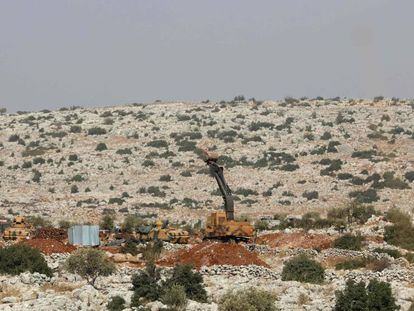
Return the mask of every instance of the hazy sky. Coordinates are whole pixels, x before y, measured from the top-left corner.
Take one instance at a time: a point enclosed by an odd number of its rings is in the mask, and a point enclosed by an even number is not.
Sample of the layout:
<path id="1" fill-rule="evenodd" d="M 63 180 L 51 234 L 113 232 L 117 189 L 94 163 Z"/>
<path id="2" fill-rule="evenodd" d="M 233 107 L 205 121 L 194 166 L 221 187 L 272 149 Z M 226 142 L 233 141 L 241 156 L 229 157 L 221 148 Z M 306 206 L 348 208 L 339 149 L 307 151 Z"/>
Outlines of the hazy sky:
<path id="1" fill-rule="evenodd" d="M 0 107 L 6 107 L 9 111 L 49 109 L 73 105 L 97 106 L 158 100 L 178 100 L 230 99 L 239 94 L 258 99 L 275 99 L 287 96 L 325 96 L 371 97 L 377 95 L 401 97 L 414 97 L 414 1 L 356 0 L 284 0 L 257 1 L 227 0 L 189 1 L 157 0 L 134 1 L 52 0 L 36 1 L 0 0 Z"/>

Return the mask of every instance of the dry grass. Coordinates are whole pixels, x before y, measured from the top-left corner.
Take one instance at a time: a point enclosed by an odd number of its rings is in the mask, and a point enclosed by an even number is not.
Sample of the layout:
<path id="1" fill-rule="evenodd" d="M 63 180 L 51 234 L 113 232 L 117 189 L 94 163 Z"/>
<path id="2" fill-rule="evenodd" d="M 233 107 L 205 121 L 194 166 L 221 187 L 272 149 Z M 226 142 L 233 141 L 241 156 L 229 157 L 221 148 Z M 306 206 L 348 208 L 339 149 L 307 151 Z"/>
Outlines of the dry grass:
<path id="1" fill-rule="evenodd" d="M 81 286 L 71 283 L 61 282 L 54 284 L 46 283 L 41 286 L 41 288 L 43 291 L 52 290 L 58 293 L 69 292 L 73 291 L 73 290 L 78 288 Z"/>
<path id="2" fill-rule="evenodd" d="M 16 297 L 20 298 L 21 297 L 21 293 L 20 290 L 14 287 L 2 285 L 0 285 L 0 300 L 6 297 Z"/>
<path id="3" fill-rule="evenodd" d="M 297 302 L 299 306 L 308 305 L 311 300 L 308 295 L 307 295 L 303 293 L 301 293 L 298 298 L 298 302 Z"/>
<path id="4" fill-rule="evenodd" d="M 331 257 L 327 257 L 323 262 L 323 264 L 325 268 L 332 268 L 334 269 L 337 264 L 348 260 L 348 258 L 344 256 L 329 256 Z"/>

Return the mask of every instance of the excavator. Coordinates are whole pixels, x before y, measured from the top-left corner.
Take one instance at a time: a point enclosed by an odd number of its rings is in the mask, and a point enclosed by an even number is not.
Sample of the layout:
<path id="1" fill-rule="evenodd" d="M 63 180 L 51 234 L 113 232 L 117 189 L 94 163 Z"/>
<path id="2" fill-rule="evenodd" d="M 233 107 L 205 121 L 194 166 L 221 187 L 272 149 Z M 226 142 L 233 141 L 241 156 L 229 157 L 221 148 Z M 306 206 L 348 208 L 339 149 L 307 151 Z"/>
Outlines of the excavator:
<path id="1" fill-rule="evenodd" d="M 212 239 L 242 241 L 247 241 L 254 236 L 254 228 L 248 221 L 236 221 L 234 218 L 234 202 L 231 190 L 225 180 L 222 167 L 217 164 L 218 155 L 209 153 L 206 149 L 202 149 L 205 156 L 204 161 L 209 167 L 210 174 L 215 178 L 222 196 L 224 203 L 224 211 L 212 212 L 207 218 L 204 239 Z"/>

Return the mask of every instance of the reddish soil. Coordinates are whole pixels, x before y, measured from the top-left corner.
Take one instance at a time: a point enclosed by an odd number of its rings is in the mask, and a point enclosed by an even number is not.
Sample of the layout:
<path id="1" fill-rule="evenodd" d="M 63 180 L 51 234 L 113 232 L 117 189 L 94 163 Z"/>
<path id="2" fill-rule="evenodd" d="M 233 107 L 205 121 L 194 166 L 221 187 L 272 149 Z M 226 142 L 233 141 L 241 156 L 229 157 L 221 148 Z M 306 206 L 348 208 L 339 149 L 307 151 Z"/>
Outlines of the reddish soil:
<path id="1" fill-rule="evenodd" d="M 61 241 L 67 239 L 67 231 L 63 229 L 55 228 L 40 228 L 36 230 L 34 236 L 35 238 L 44 239 L 53 239 Z"/>
<path id="2" fill-rule="evenodd" d="M 115 254 L 120 253 L 120 248 L 116 246 L 100 246 L 99 249 L 103 251 L 106 251 L 110 253 Z"/>
<path id="3" fill-rule="evenodd" d="M 191 264 L 198 269 L 202 266 L 223 265 L 232 265 L 236 266 L 249 265 L 258 265 L 268 267 L 268 266 L 265 262 L 261 260 L 255 252 L 250 252 L 244 247 L 237 244 L 233 244 L 214 242 L 203 242 L 203 243 L 195 245 L 190 249 L 180 250 L 167 257 L 160 260 L 158 264 L 166 266 L 173 266 L 177 264 Z"/>
<path id="4" fill-rule="evenodd" d="M 47 255 L 49 255 L 55 253 L 70 253 L 77 249 L 75 247 L 71 245 L 67 245 L 60 241 L 52 239 L 39 239 L 35 238 L 37 239 L 32 239 L 22 242 L 23 243 L 30 246 L 38 249 L 43 253 Z"/>
<path id="5" fill-rule="evenodd" d="M 256 243 L 259 244 L 263 244 L 273 248 L 277 247 L 280 248 L 303 248 L 308 249 L 312 248 L 317 249 L 324 249 L 331 248 L 334 237 L 326 235 L 320 234 L 309 234 L 304 232 L 290 233 L 281 233 L 276 233 L 264 235 L 257 238 Z"/>

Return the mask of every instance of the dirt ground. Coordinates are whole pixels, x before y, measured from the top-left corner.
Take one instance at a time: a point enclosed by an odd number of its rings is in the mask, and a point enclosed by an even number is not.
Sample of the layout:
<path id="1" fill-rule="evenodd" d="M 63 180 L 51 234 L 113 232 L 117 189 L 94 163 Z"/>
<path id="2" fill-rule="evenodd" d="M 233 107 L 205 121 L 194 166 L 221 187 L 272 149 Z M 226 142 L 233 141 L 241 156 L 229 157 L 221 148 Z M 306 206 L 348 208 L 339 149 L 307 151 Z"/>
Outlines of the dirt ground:
<path id="1" fill-rule="evenodd" d="M 258 265 L 268 267 L 268 265 L 262 260 L 261 260 L 255 252 L 249 252 L 246 248 L 241 245 L 237 244 L 214 242 L 203 242 L 203 243 L 195 245 L 189 249 L 180 250 L 158 261 L 158 265 L 169 266 L 173 266 L 177 264 L 191 264 L 198 269 L 202 266 L 223 265 L 232 265 L 236 266 L 245 265 Z"/>
<path id="2" fill-rule="evenodd" d="M 334 237 L 326 235 L 320 234 L 310 234 L 305 232 L 301 232 L 289 233 L 278 232 L 278 233 L 267 234 L 257 238 L 256 243 L 259 244 L 266 245 L 273 248 L 300 248 L 311 249 L 309 248 L 318 249 L 326 249 L 332 247 Z"/>

